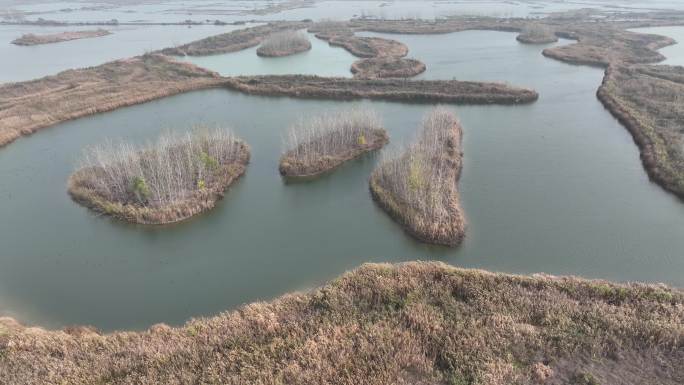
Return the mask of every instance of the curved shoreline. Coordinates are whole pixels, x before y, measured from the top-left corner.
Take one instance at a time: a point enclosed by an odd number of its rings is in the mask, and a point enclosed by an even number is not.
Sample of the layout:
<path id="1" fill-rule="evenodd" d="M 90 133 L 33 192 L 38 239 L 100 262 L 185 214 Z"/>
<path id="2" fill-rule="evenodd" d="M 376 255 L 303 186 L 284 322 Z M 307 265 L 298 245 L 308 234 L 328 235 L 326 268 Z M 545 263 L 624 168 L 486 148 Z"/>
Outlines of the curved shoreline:
<path id="1" fill-rule="evenodd" d="M 203 190 L 195 191 L 192 196 L 183 201 L 168 206 L 156 207 L 147 207 L 110 201 L 100 195 L 96 191 L 89 187 L 89 181 L 85 176 L 89 170 L 79 170 L 69 177 L 67 189 L 69 194 L 74 201 L 87 208 L 97 213 L 132 223 L 148 225 L 161 225 L 179 222 L 214 208 L 217 202 L 222 199 L 225 193 L 234 182 L 243 175 L 249 162 L 250 156 L 249 147 L 242 141 L 237 161 L 226 164 L 220 164 L 216 172 L 217 180 Z"/>
<path id="2" fill-rule="evenodd" d="M 369 182 L 369 188 L 374 201 L 402 226 L 406 232 L 422 242 L 453 247 L 462 243 L 466 232 L 466 222 L 461 205 L 457 184 L 461 174 L 462 164 L 461 139 L 462 135 L 462 126 L 457 122 L 450 127 L 445 143 L 441 143 L 440 154 L 417 154 L 423 157 L 430 158 L 430 162 L 435 162 L 434 158 L 438 158 L 440 165 L 447 169 L 440 171 L 447 176 L 440 182 L 450 185 L 443 192 L 448 195 L 435 197 L 431 199 L 446 201 L 447 219 L 434 217 L 413 207 L 416 203 L 407 201 L 397 196 L 383 186 L 380 180 L 382 171 L 385 164 L 378 165 L 371 175 Z M 395 183 L 411 185 L 410 176 L 407 180 L 393 181 Z M 401 162 L 407 154 L 403 154 L 400 158 L 386 162 Z M 439 183 L 439 181 L 430 180 L 425 183 Z M 412 167 L 412 165 L 403 165 L 407 167 Z"/>
<path id="3" fill-rule="evenodd" d="M 89 68 L 64 71 L 58 74 L 35 80 L 0 85 L 0 148 L 21 137 L 62 122 L 138 104 L 189 91 L 218 87 L 224 84 L 226 80 L 215 73 L 187 63 L 177 62 L 166 56 L 157 54 L 151 54 L 127 59 L 123 59 Z"/>
<path id="4" fill-rule="evenodd" d="M 10 318 L 0 318 L 0 382 L 21 385 L 49 382 L 74 384 L 115 383 L 144 383 L 148 384 L 201 383 L 213 377 L 236 383 L 276 383 L 339 384 L 360 383 L 371 385 L 406 382 L 407 376 L 413 384 L 441 384 L 465 379 L 485 385 L 502 385 L 501 378 L 515 378 L 517 383 L 572 383 L 577 377 L 608 385 L 612 380 L 627 385 L 655 383 L 666 385 L 682 384 L 684 359 L 681 349 L 684 291 L 662 285 L 614 282 L 537 274 L 524 276 L 458 268 L 438 262 L 408 262 L 399 264 L 365 264 L 313 290 L 288 294 L 267 302 L 252 303 L 208 318 L 196 318 L 177 328 L 158 323 L 146 330 L 101 334 L 94 327 L 78 326 L 56 331 L 24 326 Z"/>
<path id="5" fill-rule="evenodd" d="M 526 36 L 520 33 L 516 38 L 516 40 L 522 43 L 535 45 L 540 44 L 549 44 L 554 43 L 559 41 L 558 37 L 554 35 L 545 37 L 538 37 Z"/>
<path id="6" fill-rule="evenodd" d="M 597 97 L 608 111 L 629 131 L 640 152 L 640 158 L 649 178 L 666 190 L 672 193 L 680 199 L 684 201 L 684 170 L 679 170 L 679 176 L 676 170 L 667 171 L 663 169 L 671 166 L 666 159 L 661 159 L 668 151 L 663 138 L 659 137 L 654 127 L 650 127 L 644 120 L 648 117 L 637 118 L 640 113 L 621 103 L 618 96 L 610 91 L 616 87 L 616 73 L 620 70 L 613 64 L 606 69 L 603 81 L 597 92 Z"/>

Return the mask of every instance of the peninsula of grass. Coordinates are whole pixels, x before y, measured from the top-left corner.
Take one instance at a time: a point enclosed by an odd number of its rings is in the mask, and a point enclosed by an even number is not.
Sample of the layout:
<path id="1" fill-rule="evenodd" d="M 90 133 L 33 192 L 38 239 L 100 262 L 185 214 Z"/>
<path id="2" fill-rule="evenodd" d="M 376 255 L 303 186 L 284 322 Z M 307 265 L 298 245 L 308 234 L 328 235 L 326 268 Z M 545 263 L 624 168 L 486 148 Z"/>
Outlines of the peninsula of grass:
<path id="1" fill-rule="evenodd" d="M 69 178 L 68 192 L 75 201 L 99 213 L 130 222 L 142 224 L 166 224 L 180 221 L 212 208 L 232 183 L 243 174 L 250 157 L 248 146 L 226 129 L 218 129 L 213 131 L 199 130 L 183 135 L 165 134 L 155 143 L 138 148 L 126 143 L 101 145 L 87 149 L 82 160 L 82 167 Z"/>
<path id="2" fill-rule="evenodd" d="M 370 179 L 370 190 L 375 201 L 392 217 L 404 226 L 407 232 L 422 242 L 451 246 L 458 246 L 464 238 L 466 225 L 460 202 L 457 184 L 461 169 L 461 141 L 462 131 L 460 123 L 454 113 L 444 107 L 438 107 L 426 115 L 416 142 L 393 153 L 387 154 L 373 172 Z"/>
<path id="3" fill-rule="evenodd" d="M 602 84 L 599 89 L 597 95 L 604 105 L 630 132 L 640 150 L 642 162 L 651 179 L 684 200 L 684 67 L 639 65 L 633 66 L 611 65 L 607 70 Z"/>
<path id="4" fill-rule="evenodd" d="M 20 137 L 61 122 L 144 102 L 188 91 L 220 86 L 225 80 L 216 73 L 198 67 L 188 63 L 180 63 L 160 54 L 148 54 L 141 56 L 107 63 L 94 67 L 65 71 L 53 76 L 23 82 L 0 84 L 0 148 Z"/>
<path id="5" fill-rule="evenodd" d="M 519 42 L 527 44 L 546 44 L 556 42 L 558 41 L 558 37 L 554 33 L 553 29 L 546 25 L 540 24 L 530 24 L 525 26 L 516 38 Z"/>
<path id="6" fill-rule="evenodd" d="M 263 41 L 256 52 L 258 56 L 267 57 L 279 57 L 292 55 L 310 50 L 312 46 L 306 34 L 300 31 L 293 31 L 289 30 L 272 34 L 265 39 Z"/>
<path id="7" fill-rule="evenodd" d="M 105 36 L 112 33 L 103 29 L 96 29 L 98 30 L 72 31 L 44 35 L 26 34 L 12 41 L 14 45 L 29 46 L 56 43 L 73 40 Z"/>
<path id="8" fill-rule="evenodd" d="M 212 317 L 195 319 L 178 328 L 159 324 L 144 331 L 101 334 L 88 327 L 71 327 L 59 332 L 24 326 L 9 318 L 0 318 L 0 383 L 18 385 L 41 384 L 217 384 L 406 385 L 469 384 L 492 385 L 528 384 L 569 385 L 611 384 L 632 385 L 681 385 L 684 381 L 684 292 L 663 285 L 627 284 L 545 275 L 521 276 L 458 268 L 435 262 L 413 262 L 394 265 L 369 263 L 308 293 L 292 293 L 268 302 L 253 303 Z"/>
<path id="9" fill-rule="evenodd" d="M 388 142 L 389 138 L 377 113 L 371 110 L 355 108 L 326 113 L 310 118 L 302 119 L 290 128 L 286 141 L 286 150 L 280 159 L 279 170 L 282 175 L 288 177 L 313 177 L 329 171 L 345 162 L 356 158 L 368 152 L 381 148 Z"/>

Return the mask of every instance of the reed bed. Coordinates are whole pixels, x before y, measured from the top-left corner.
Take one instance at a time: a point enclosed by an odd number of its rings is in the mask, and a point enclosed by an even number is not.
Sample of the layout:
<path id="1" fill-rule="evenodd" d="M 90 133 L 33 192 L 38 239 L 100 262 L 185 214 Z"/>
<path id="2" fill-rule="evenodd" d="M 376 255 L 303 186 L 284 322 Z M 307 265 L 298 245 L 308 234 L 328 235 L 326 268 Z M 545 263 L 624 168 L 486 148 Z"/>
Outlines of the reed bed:
<path id="1" fill-rule="evenodd" d="M 242 174 L 249 159 L 249 148 L 228 129 L 211 130 L 200 128 L 183 134 L 166 133 L 157 140 L 140 147 L 124 142 L 111 142 L 87 148 L 80 162 L 80 169 L 70 178 L 69 193 L 78 201 L 96 210 L 117 217 L 141 223 L 166 223 L 180 220 L 212 207 L 232 181 Z"/>
<path id="2" fill-rule="evenodd" d="M 524 43 L 535 44 L 541 44 L 550 43 L 558 41 L 558 38 L 555 34 L 554 30 L 550 26 L 538 23 L 531 23 L 524 26 L 517 38 L 517 40 Z"/>
<path id="3" fill-rule="evenodd" d="M 417 140 L 409 145 L 384 153 L 380 163 L 371 176 L 370 186 L 374 199 L 391 215 L 405 226 L 408 232 L 417 238 L 426 242 L 451 246 L 457 245 L 463 240 L 465 229 L 465 220 L 460 207 L 457 181 L 460 175 L 461 163 L 460 143 L 462 132 L 458 119 L 452 111 L 443 107 L 437 107 L 425 115 Z"/>
<path id="4" fill-rule="evenodd" d="M 291 55 L 311 49 L 311 44 L 306 33 L 301 31 L 287 30 L 286 31 L 278 32 L 272 34 L 265 38 L 257 50 L 257 55 L 262 56 L 274 57 Z"/>
<path id="5" fill-rule="evenodd" d="M 291 126 L 284 141 L 285 150 L 280 161 L 280 173 L 285 176 L 312 176 L 325 172 L 365 153 L 383 147 L 388 141 L 388 136 L 383 126 L 382 119 L 376 111 L 364 108 L 352 108 L 332 111 L 308 118 L 300 118 L 298 122 Z"/>

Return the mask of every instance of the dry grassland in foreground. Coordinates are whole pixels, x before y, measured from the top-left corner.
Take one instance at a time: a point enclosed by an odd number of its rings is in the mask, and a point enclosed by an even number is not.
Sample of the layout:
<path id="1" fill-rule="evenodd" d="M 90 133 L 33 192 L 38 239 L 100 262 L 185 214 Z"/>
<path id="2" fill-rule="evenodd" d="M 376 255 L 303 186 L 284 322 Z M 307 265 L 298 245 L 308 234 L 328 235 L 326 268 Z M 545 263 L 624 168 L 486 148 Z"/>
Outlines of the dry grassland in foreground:
<path id="1" fill-rule="evenodd" d="M 441 263 L 414 262 L 396 265 L 368 264 L 309 293 L 287 295 L 267 303 L 256 303 L 210 318 L 196 319 L 179 328 L 157 325 L 144 332 L 123 332 L 101 335 L 80 327 L 57 332 L 23 327 L 8 319 L 0 322 L 0 383 L 15 384 L 460 384 L 649 384 L 672 385 L 684 383 L 684 292 L 662 286 L 635 284 L 626 285 L 568 277 L 518 276 L 455 268 Z"/>

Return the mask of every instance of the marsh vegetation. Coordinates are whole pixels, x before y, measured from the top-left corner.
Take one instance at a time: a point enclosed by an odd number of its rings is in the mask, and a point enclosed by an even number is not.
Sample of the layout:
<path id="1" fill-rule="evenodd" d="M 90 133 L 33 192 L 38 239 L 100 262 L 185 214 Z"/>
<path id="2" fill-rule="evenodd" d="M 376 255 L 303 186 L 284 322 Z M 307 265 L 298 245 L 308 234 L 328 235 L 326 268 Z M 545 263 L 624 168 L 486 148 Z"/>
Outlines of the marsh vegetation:
<path id="1" fill-rule="evenodd" d="M 257 50 L 257 56 L 275 57 L 286 56 L 306 51 L 311 49 L 311 44 L 306 33 L 301 31 L 287 30 L 288 31 L 277 32 L 272 34 L 265 38 Z"/>
<path id="2" fill-rule="evenodd" d="M 558 38 L 555 34 L 554 30 L 550 26 L 539 23 L 531 23 L 523 27 L 516 39 L 522 43 L 533 44 L 541 44 L 552 43 L 558 41 Z"/>
<path id="3" fill-rule="evenodd" d="M 58 74 L 31 81 L 0 84 L 0 147 L 9 143 L 20 137 L 60 122 L 140 103 L 192 90 L 219 86 L 224 81 L 218 74 L 187 63 L 180 63 L 160 54 L 146 54 L 141 56 L 109 62 L 95 67 L 65 71 Z"/>
<path id="4" fill-rule="evenodd" d="M 659 66 L 642 65 L 638 66 L 612 65 L 606 70 L 606 75 L 597 95 L 603 103 L 626 127 L 631 133 L 641 152 L 641 159 L 650 177 L 665 188 L 684 199 L 684 68 L 663 65 Z"/>
<path id="5" fill-rule="evenodd" d="M 388 137 L 379 114 L 373 110 L 365 108 L 351 108 L 332 111 L 315 116 L 302 118 L 289 129 L 284 145 L 286 149 L 280 160 L 279 171 L 284 176 L 313 176 L 330 170 L 365 153 L 383 147 L 388 141 Z"/>
<path id="6" fill-rule="evenodd" d="M 144 224 L 159 224 L 179 221 L 212 207 L 232 182 L 244 172 L 249 158 L 248 146 L 226 129 L 211 130 L 199 128 L 181 135 L 169 133 L 162 136 L 155 142 L 139 147 L 124 142 L 116 143 L 111 142 L 87 148 L 80 161 L 80 168 L 69 180 L 69 192 L 75 200 L 96 211 L 121 219 Z"/>
<path id="7" fill-rule="evenodd" d="M 455 114 L 447 108 L 437 107 L 425 116 L 417 139 L 407 146 L 383 154 L 383 159 L 371 175 L 370 186 L 374 198 L 388 213 L 402 223 L 410 234 L 425 242 L 452 246 L 459 245 L 465 234 L 465 219 L 460 206 L 457 184 L 461 168 L 461 126 Z"/>
<path id="8" fill-rule="evenodd" d="M 35 45 L 56 43 L 65 41 L 104 36 L 111 34 L 108 30 L 101 29 L 96 30 L 76 31 L 70 31 L 52 34 L 42 35 L 38 35 L 30 33 L 21 36 L 11 42 L 16 45 L 29 46 Z"/>
<path id="9" fill-rule="evenodd" d="M 456 268 L 442 264 L 413 262 L 397 265 L 377 264 L 365 265 L 311 292 L 287 295 L 270 302 L 253 303 L 209 318 L 195 319 L 178 328 L 160 324 L 140 332 L 120 332 L 102 335 L 89 328 L 71 328 L 58 332 L 26 327 L 0 317 L 0 382 L 11 384 L 55 383 L 60 384 L 181 384 L 204 383 L 267 384 L 466 384 L 498 385 L 517 384 L 646 384 L 677 385 L 684 383 L 681 325 L 684 321 L 684 293 L 661 285 L 621 284 L 568 277 L 537 276 L 527 277 Z"/>

